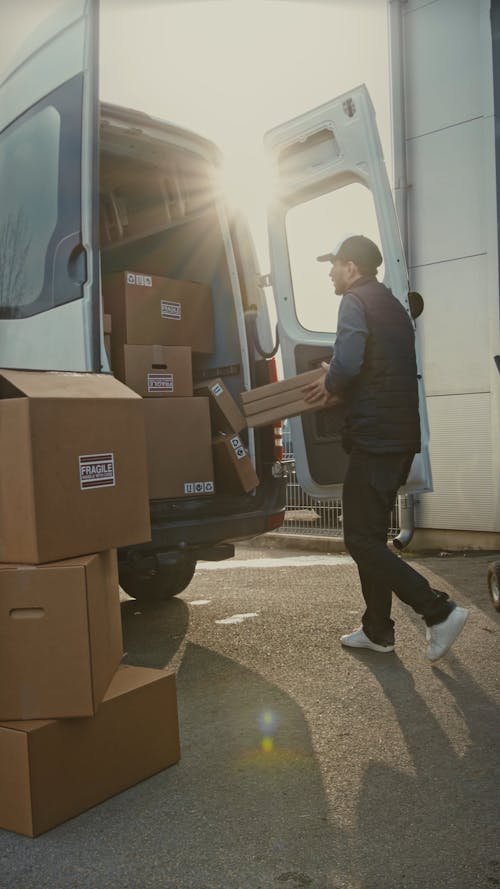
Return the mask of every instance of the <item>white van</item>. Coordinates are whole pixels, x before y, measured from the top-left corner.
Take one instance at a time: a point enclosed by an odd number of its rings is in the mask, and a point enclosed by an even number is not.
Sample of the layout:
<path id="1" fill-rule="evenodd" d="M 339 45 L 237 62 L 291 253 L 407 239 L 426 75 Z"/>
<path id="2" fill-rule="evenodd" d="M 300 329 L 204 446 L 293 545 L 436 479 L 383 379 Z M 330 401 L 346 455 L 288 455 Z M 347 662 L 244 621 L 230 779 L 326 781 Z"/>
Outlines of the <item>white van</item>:
<path id="1" fill-rule="evenodd" d="M 101 284 L 102 276 L 127 269 L 201 282 L 210 286 L 215 314 L 215 348 L 213 354 L 196 359 L 196 379 L 223 378 L 232 395 L 268 382 L 275 367 L 270 357 L 276 346 L 248 228 L 242 218 L 229 213 L 218 183 L 221 158 L 216 147 L 200 136 L 132 110 L 99 103 L 97 68 L 98 3 L 87 0 L 74 0 L 31 37 L 0 84 L 0 366 L 110 373 L 103 335 Z M 298 286 L 294 278 L 289 221 L 299 207 L 307 210 L 322 196 L 338 194 L 354 184 L 369 195 L 385 260 L 385 279 L 408 309 L 408 282 L 397 224 L 371 103 L 364 86 L 269 132 L 265 139 L 279 171 L 279 193 L 268 215 L 271 270 L 285 377 L 307 370 L 331 355 L 335 330 L 306 330 L 298 308 Z M 119 552 L 121 584 L 135 597 L 175 596 L 190 582 L 198 558 L 226 558 L 234 553 L 233 542 L 269 531 L 283 521 L 286 476 L 276 450 L 275 429 L 248 430 L 247 444 L 261 482 L 254 494 L 151 502 L 152 542 Z M 345 465 L 335 411 L 323 411 L 290 421 L 299 482 L 316 497 L 338 497 Z M 408 487 L 413 491 L 430 489 L 425 400 L 421 398 L 425 448 L 415 461 Z"/>

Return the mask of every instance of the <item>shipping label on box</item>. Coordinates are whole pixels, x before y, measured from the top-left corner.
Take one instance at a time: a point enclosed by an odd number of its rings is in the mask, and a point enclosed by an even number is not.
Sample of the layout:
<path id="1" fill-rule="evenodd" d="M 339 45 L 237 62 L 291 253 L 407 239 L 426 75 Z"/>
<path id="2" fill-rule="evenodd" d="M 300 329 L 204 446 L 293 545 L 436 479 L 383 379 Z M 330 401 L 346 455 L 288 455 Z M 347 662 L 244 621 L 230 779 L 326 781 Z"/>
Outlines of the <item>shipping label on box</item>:
<path id="1" fill-rule="evenodd" d="M 160 305 L 160 314 L 162 318 L 166 318 L 181 321 L 182 319 L 182 308 L 181 303 L 164 300 L 161 300 Z"/>
<path id="2" fill-rule="evenodd" d="M 144 397 L 184 397 L 193 395 L 192 368 L 192 359 L 191 350 L 188 346 L 128 345 L 122 346 L 122 360 L 120 361 L 123 371 L 122 381 L 134 391 Z"/>
<path id="3" fill-rule="evenodd" d="M 102 553 L 36 566 L 0 564 L 0 720 L 81 717 L 94 715 L 121 660 L 123 652 L 116 550 L 109 550 Z"/>
<path id="4" fill-rule="evenodd" d="M 0 451 L 2 455 L 2 484 L 0 488 L 0 561 L 37 564 L 144 542 L 150 539 L 150 527 L 143 400 L 108 374 L 20 371 L 0 370 Z"/>
<path id="5" fill-rule="evenodd" d="M 230 443 L 237 459 L 244 459 L 246 455 L 246 451 L 238 436 L 233 436 L 235 437 L 230 438 Z"/>
<path id="6" fill-rule="evenodd" d="M 84 490 L 115 485 L 115 474 L 114 453 L 107 454 L 85 455 L 79 457 L 80 485 L 81 490 Z"/>
<path id="7" fill-rule="evenodd" d="M 172 394 L 174 391 L 174 375 L 171 373 L 151 373 L 147 372 L 147 394 L 159 393 Z"/>
<path id="8" fill-rule="evenodd" d="M 215 489 L 214 481 L 210 480 L 211 481 L 185 482 L 184 485 L 184 491 L 186 495 L 210 494 L 214 493 Z"/>
<path id="9" fill-rule="evenodd" d="M 213 448 L 216 488 L 218 493 L 229 494 L 235 494 L 248 493 L 256 488 L 259 484 L 259 480 L 250 457 L 239 436 L 230 436 L 222 434 L 213 438 L 212 444 Z"/>
<path id="10" fill-rule="evenodd" d="M 126 275 L 127 284 L 132 286 L 151 287 L 153 286 L 153 280 L 152 276 L 139 273 L 127 272 Z"/>

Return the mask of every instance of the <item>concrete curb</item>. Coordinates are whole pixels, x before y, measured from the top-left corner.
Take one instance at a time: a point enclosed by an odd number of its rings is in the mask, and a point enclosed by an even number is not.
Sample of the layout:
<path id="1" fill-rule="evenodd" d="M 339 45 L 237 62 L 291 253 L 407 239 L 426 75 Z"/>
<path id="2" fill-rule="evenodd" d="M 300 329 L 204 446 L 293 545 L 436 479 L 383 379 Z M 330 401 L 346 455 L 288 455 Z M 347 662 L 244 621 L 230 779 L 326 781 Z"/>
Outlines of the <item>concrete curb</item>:
<path id="1" fill-rule="evenodd" d="M 347 553 L 343 538 L 339 537 L 329 537 L 317 535 L 307 535 L 270 532 L 245 542 L 250 545 L 259 548 L 268 548 L 295 549 L 318 552 L 329 553 Z"/>

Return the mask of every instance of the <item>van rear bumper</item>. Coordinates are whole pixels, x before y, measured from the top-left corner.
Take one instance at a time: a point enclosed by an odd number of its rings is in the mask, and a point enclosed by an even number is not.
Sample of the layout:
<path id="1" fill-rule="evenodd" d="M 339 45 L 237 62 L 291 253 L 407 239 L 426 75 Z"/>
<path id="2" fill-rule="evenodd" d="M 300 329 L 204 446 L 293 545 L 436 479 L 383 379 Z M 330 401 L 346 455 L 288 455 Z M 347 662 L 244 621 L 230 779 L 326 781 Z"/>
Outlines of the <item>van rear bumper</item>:
<path id="1" fill-rule="evenodd" d="M 168 501 L 151 501 L 152 541 L 119 550 L 120 562 L 134 561 L 145 556 L 175 550 L 197 557 L 197 551 L 227 543 L 232 543 L 257 536 L 275 528 L 284 520 L 286 492 L 286 478 L 269 478 L 259 486 L 253 495 L 232 496 Z M 270 517 L 276 517 L 271 526 Z M 228 547 L 228 557 L 232 553 Z M 200 553 L 200 558 L 206 557 Z"/>

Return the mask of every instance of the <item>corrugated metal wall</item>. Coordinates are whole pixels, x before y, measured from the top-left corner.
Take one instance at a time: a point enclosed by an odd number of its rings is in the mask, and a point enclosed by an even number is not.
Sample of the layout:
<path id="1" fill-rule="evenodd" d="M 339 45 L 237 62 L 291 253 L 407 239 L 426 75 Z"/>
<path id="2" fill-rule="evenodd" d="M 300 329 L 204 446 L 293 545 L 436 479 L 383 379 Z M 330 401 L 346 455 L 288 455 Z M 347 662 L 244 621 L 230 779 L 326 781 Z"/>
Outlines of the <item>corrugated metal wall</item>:
<path id="1" fill-rule="evenodd" d="M 417 322 L 421 335 L 421 351 L 430 429 L 430 454 L 435 492 L 421 495 L 416 510 L 416 525 L 423 528 L 489 531 L 500 531 L 499 427 L 499 381 L 493 358 L 499 347 L 499 317 L 496 185 L 492 55 L 489 0 L 410 0 L 402 5 L 407 179 L 409 266 L 411 288 L 423 294 L 426 310 Z"/>

